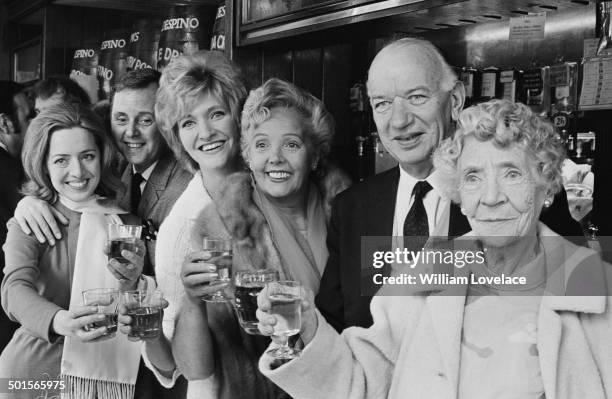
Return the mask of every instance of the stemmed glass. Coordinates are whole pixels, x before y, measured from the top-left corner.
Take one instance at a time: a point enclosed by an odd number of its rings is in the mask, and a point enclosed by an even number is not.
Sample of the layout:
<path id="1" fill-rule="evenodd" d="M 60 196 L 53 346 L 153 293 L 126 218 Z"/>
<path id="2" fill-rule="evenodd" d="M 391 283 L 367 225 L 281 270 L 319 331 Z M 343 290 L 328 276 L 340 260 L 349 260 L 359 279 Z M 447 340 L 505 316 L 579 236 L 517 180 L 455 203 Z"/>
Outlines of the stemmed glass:
<path id="1" fill-rule="evenodd" d="M 278 272 L 270 269 L 261 269 L 259 270 L 245 270 L 237 271 L 234 276 L 234 283 L 235 287 L 234 298 L 234 305 L 241 326 L 248 334 L 255 335 L 260 335 L 256 313 L 257 307 L 257 297 L 266 284 L 278 280 Z"/>
<path id="2" fill-rule="evenodd" d="M 267 293 L 271 306 L 270 313 L 276 317 L 276 322 L 273 333 L 282 343 L 280 347 L 266 352 L 271 356 L 278 359 L 292 359 L 298 357 L 302 351 L 289 346 L 289 337 L 298 334 L 301 328 L 301 284 L 296 281 L 279 281 L 267 284 Z"/>
<path id="3" fill-rule="evenodd" d="M 228 239 L 212 237 L 203 237 L 203 250 L 209 252 L 213 258 L 221 258 L 222 262 L 216 263 L 218 276 L 217 279 L 210 282 L 211 285 L 226 283 L 231 281 L 231 272 L 233 252 L 232 251 L 232 240 Z M 223 288 L 211 294 L 202 297 L 203 300 L 209 302 L 225 302 L 232 299 L 224 293 Z"/>

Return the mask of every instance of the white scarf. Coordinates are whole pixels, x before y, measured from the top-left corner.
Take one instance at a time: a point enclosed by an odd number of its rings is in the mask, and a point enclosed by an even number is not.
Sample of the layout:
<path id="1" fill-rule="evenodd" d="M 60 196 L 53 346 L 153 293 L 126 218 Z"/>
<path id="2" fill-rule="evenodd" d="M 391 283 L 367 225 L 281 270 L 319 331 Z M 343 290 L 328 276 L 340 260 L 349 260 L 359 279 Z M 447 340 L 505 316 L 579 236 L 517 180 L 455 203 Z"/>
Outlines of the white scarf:
<path id="1" fill-rule="evenodd" d="M 67 386 L 61 398 L 88 399 L 128 399 L 133 398 L 140 357 L 140 347 L 138 343 L 128 341 L 126 335 L 118 333 L 114 338 L 99 342 L 85 343 L 74 337 L 65 337 L 60 371 Z M 108 260 L 102 249 L 107 240 L 107 222 L 122 223 L 117 214 L 126 212 L 118 208 L 100 205 L 97 197 L 84 202 L 77 203 L 60 196 L 60 202 L 73 211 L 82 213 L 80 222 L 70 300 L 70 309 L 82 305 L 82 290 L 94 288 L 119 288 L 119 282 L 107 269 Z"/>

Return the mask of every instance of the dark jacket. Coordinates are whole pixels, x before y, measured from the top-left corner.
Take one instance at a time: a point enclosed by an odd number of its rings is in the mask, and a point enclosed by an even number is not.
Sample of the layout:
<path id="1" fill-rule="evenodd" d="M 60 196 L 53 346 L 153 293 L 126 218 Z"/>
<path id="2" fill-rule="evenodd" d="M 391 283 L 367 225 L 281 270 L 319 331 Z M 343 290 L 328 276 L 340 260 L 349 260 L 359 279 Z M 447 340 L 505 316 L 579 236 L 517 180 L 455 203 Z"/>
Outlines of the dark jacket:
<path id="1" fill-rule="evenodd" d="M 145 223 L 149 220 L 155 234 L 178 198 L 183 192 L 194 175 L 182 168 L 172 154 L 169 152 L 160 158 L 147 181 L 136 213 Z M 121 179 L 126 187 L 125 195 L 120 201 L 120 206 L 126 210 L 130 210 L 130 201 L 132 165 L 127 165 Z M 147 256 L 145 263 L 144 274 L 154 275 L 155 255 L 155 240 L 147 241 Z"/>
<path id="2" fill-rule="evenodd" d="M 321 282 L 319 292 L 315 299 L 316 306 L 331 325 L 339 331 L 351 326 L 369 327 L 373 324 L 369 308 L 372 296 L 362 296 L 362 285 L 367 283 L 369 278 L 361 273 L 361 237 L 366 236 L 392 236 L 396 197 L 399 180 L 399 167 L 390 170 L 374 176 L 346 190 L 337 197 L 332 208 L 331 222 L 328 228 L 327 244 L 329 252 L 329 258 Z M 549 227 L 562 236 L 582 236 L 582 232 L 578 223 L 571 218 L 564 190 L 555 199 L 551 207 L 542 213 L 541 220 L 545 223 L 551 223 Z M 466 218 L 461 213 L 457 205 L 451 204 L 449 227 L 449 237 L 456 237 L 464 234 L 471 230 Z"/>

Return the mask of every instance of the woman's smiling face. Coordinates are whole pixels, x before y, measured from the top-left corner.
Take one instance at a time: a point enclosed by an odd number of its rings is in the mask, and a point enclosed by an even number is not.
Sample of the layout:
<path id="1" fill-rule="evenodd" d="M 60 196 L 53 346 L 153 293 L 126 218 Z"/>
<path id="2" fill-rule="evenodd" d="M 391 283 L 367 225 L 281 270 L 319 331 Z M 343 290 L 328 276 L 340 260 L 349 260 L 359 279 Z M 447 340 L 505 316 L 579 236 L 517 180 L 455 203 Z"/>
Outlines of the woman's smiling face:
<path id="1" fill-rule="evenodd" d="M 199 166 L 201 170 L 223 169 L 236 160 L 239 150 L 239 131 L 227 106 L 211 94 L 202 94 L 189 114 L 180 119 L 178 123 L 178 131 L 181 142 L 186 152 Z"/>
<path id="2" fill-rule="evenodd" d="M 46 161 L 46 168 L 53 186 L 57 193 L 75 202 L 80 202 L 89 200 L 95 192 L 101 177 L 101 155 L 92 133 L 80 127 L 75 127 L 70 129 L 61 129 L 52 133 L 49 144 L 49 148 Z"/>
<path id="3" fill-rule="evenodd" d="M 310 145 L 307 141 L 305 129 L 305 119 L 293 108 L 276 107 L 271 109 L 269 117 L 254 128 L 250 136 L 251 140 L 249 154 L 250 166 L 259 187 L 269 196 L 282 201 L 291 201 L 305 199 L 308 187 L 308 178 L 314 162 Z"/>

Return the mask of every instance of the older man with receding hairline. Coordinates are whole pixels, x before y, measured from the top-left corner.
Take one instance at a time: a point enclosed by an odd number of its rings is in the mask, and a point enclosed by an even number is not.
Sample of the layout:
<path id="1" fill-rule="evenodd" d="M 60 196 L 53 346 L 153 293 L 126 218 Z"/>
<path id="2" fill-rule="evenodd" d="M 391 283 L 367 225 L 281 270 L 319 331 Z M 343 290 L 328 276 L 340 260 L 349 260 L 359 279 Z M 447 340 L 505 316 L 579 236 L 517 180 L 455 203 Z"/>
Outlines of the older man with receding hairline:
<path id="1" fill-rule="evenodd" d="M 373 323 L 369 308 L 372 296 L 362 295 L 362 285 L 372 280 L 361 277 L 361 236 L 396 236 L 413 237 L 414 251 L 430 235 L 457 237 L 471 230 L 467 220 L 458 207 L 443 196 L 437 174 L 433 167 L 432 154 L 443 139 L 453 134 L 455 122 L 465 103 L 465 91 L 463 85 L 437 48 L 428 41 L 412 38 L 403 38 L 387 45 L 375 57 L 371 64 L 368 75 L 367 88 L 374 119 L 380 139 L 391 156 L 399 163 L 398 167 L 371 177 L 338 195 L 334 203 L 327 241 L 329 257 L 316 300 L 316 306 L 331 325 L 339 331 L 351 326 L 368 327 Z M 566 236 L 582 236 L 581 228 L 569 215 L 565 191 L 556 196 L 552 206 L 542 213 L 541 220 L 559 234 Z"/>

